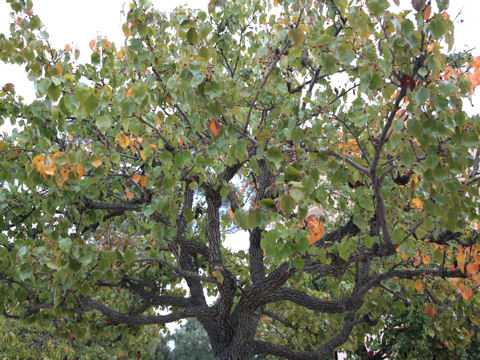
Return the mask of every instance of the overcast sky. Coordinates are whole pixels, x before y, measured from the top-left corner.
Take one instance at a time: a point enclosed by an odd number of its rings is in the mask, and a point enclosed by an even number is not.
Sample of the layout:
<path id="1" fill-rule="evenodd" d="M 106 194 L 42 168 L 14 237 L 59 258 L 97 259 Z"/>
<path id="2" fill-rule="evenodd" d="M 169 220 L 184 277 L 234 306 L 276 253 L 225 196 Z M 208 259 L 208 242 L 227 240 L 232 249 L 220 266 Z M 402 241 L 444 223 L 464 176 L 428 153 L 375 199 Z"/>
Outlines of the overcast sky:
<path id="1" fill-rule="evenodd" d="M 128 1 L 122 0 L 34 0 L 33 10 L 46 26 L 53 46 L 59 48 L 64 48 L 65 44 L 70 43 L 72 48 L 78 47 L 82 54 L 81 59 L 87 60 L 91 52 L 88 46 L 89 41 L 99 36 L 105 37 L 118 44 L 122 44 L 125 38 L 121 30 L 122 20 L 121 12 L 128 7 Z M 455 46 L 457 50 L 463 50 L 469 48 L 476 48 L 473 53 L 480 56 L 480 39 L 478 35 L 479 29 L 477 17 L 480 13 L 480 0 L 452 0 L 448 11 L 453 19 L 461 12 L 456 21 L 456 41 Z M 0 67 L 0 86 L 8 82 L 15 83 L 17 92 L 25 96 L 28 101 L 34 98 L 33 84 L 28 82 L 25 75 L 20 66 L 6 65 L 2 63 Z M 154 5 L 159 9 L 168 12 L 180 5 L 185 4 L 194 8 L 207 9 L 208 0 L 187 0 L 183 1 L 175 0 L 153 0 Z M 12 21 L 9 15 L 11 9 L 4 0 L 0 0 L 0 32 L 5 34 L 9 33 L 9 25 Z M 400 0 L 401 6 L 410 8 L 410 0 Z"/>

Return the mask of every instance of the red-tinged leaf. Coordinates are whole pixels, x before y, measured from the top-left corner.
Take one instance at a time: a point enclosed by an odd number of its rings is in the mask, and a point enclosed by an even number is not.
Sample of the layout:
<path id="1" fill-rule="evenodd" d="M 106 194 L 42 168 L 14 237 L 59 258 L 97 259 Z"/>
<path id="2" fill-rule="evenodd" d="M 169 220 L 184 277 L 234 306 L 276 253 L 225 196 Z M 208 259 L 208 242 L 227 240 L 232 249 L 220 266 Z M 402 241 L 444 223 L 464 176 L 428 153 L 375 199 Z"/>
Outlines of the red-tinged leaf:
<path id="1" fill-rule="evenodd" d="M 112 324 L 112 320 L 108 318 L 107 320 L 106 318 L 106 325 L 111 325 Z"/>
<path id="2" fill-rule="evenodd" d="M 479 265 L 475 263 L 471 262 L 473 263 L 469 263 L 466 267 L 466 270 L 468 274 L 473 275 L 477 274 L 479 270 Z"/>
<path id="3" fill-rule="evenodd" d="M 131 96 L 132 92 L 132 88 L 129 88 L 126 93 L 126 96 L 127 98 Z"/>
<path id="4" fill-rule="evenodd" d="M 132 181 L 136 184 L 138 184 L 141 178 L 141 175 L 137 174 L 134 174 L 132 177 Z"/>
<path id="5" fill-rule="evenodd" d="M 140 180 L 140 184 L 143 188 L 144 187 L 147 185 L 148 177 L 146 176 L 142 176 Z"/>
<path id="6" fill-rule="evenodd" d="M 220 126 L 217 121 L 213 118 L 212 118 L 209 123 L 209 127 L 210 131 L 214 136 L 219 136 Z"/>
<path id="7" fill-rule="evenodd" d="M 465 301 L 469 300 L 470 298 L 473 294 L 473 290 L 470 288 L 468 288 L 461 292 L 461 294 L 462 296 Z"/>
<path id="8" fill-rule="evenodd" d="M 399 81 L 401 82 L 401 86 L 405 88 L 409 86 L 411 91 L 413 91 L 414 90 L 416 86 L 415 81 L 412 76 L 406 75 L 402 77 L 403 78 Z"/>
<path id="9" fill-rule="evenodd" d="M 433 315 L 434 317 L 436 313 L 434 309 L 428 306 L 425 306 L 425 312 L 429 315 L 433 317 Z"/>
<path id="10" fill-rule="evenodd" d="M 135 194 L 131 191 L 130 190 L 129 188 L 125 188 L 125 193 L 128 200 L 129 200 L 133 199 L 134 195 Z"/>
<path id="11" fill-rule="evenodd" d="M 92 40 L 89 42 L 89 46 L 92 51 L 96 50 L 95 49 L 96 44 L 96 40 Z"/>
<path id="12" fill-rule="evenodd" d="M 170 106 L 172 103 L 172 99 L 169 97 L 168 98 L 167 96 L 166 101 Z"/>

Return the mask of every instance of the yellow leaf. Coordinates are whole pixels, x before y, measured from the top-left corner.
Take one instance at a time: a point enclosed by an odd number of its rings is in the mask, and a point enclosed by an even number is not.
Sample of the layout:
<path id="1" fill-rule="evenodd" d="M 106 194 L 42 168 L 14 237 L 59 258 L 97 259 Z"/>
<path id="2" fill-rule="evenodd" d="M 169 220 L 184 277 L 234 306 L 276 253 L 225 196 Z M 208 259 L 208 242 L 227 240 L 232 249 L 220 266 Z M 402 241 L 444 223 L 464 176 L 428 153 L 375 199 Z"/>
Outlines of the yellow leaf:
<path id="1" fill-rule="evenodd" d="M 140 185 L 143 187 L 145 187 L 147 183 L 148 179 L 148 177 L 146 176 L 142 176 L 140 180 Z"/>
<path id="2" fill-rule="evenodd" d="M 127 37 L 131 36 L 131 31 L 129 26 L 128 23 L 124 23 L 122 26 L 122 30 L 125 36 L 125 37 L 129 38 Z"/>
<path id="3" fill-rule="evenodd" d="M 80 179 L 82 178 L 85 172 L 85 171 L 82 165 L 77 165 L 75 168 L 77 178 Z"/>
<path id="4" fill-rule="evenodd" d="M 209 127 L 210 131 L 214 136 L 219 136 L 220 126 L 217 121 L 213 118 L 212 118 L 209 123 Z"/>
<path id="5" fill-rule="evenodd" d="M 145 161 L 146 160 L 146 156 L 144 151 L 142 149 L 140 152 L 140 157 L 143 158 L 141 159 Z"/>
<path id="6" fill-rule="evenodd" d="M 134 174 L 132 178 L 133 182 L 136 184 L 138 184 L 140 180 L 141 176 L 142 175 L 136 174 Z"/>
<path id="7" fill-rule="evenodd" d="M 102 163 L 102 159 L 97 159 L 93 161 L 92 164 L 95 168 L 99 167 Z"/>
<path id="8" fill-rule="evenodd" d="M 120 145 L 123 149 L 126 149 L 130 143 L 130 139 L 126 135 L 122 133 L 120 135 L 118 140 Z"/>
<path id="9" fill-rule="evenodd" d="M 420 292 L 423 288 L 423 284 L 421 280 L 416 280 L 414 284 L 415 289 Z"/>
<path id="10" fill-rule="evenodd" d="M 134 197 L 134 193 L 133 192 L 128 189 L 130 188 L 125 188 L 125 191 L 127 199 L 130 200 Z"/>

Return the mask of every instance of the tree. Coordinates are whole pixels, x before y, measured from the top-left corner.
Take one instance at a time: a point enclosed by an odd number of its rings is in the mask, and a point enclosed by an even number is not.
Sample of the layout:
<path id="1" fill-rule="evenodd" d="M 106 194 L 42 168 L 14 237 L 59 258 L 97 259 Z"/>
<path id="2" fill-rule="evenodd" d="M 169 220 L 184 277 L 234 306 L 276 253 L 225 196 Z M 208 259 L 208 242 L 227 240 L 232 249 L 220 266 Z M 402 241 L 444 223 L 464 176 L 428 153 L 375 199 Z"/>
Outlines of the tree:
<path id="1" fill-rule="evenodd" d="M 121 333 L 134 337 L 139 326 L 163 324 L 195 317 L 206 330 L 215 359 L 246 359 L 266 355 L 290 359 L 325 359 L 336 349 L 356 350 L 358 343 L 404 312 L 407 304 L 416 303 L 429 321 L 439 324 L 438 336 L 445 341 L 451 324 L 461 324 L 477 308 L 480 255 L 478 242 L 479 116 L 469 116 L 462 107 L 480 82 L 480 58 L 472 58 L 468 53 L 448 55 L 453 43 L 453 24 L 446 12 L 448 1 L 415 1 L 413 10 L 398 11 L 386 0 L 286 0 L 210 1 L 208 13 L 180 8 L 168 16 L 153 10 L 145 0 L 132 2 L 124 24 L 125 46 L 117 47 L 105 38 L 90 41 L 91 63 L 78 64 L 78 49 L 53 49 L 30 0 L 9 1 L 14 15 L 10 35 L 0 35 L 1 61 L 22 64 L 36 88 L 37 100 L 27 104 L 16 94 L 13 83 L 2 86 L 0 115 L 15 128 L 0 141 L 1 214 L 0 281 L 1 312 L 8 317 L 59 323 L 93 337 Z M 231 250 L 223 245 L 229 232 L 247 230 L 249 249 Z M 206 295 L 217 298 L 213 306 L 208 304 Z"/>
<path id="2" fill-rule="evenodd" d="M 209 340 L 207 334 L 198 321 L 193 320 L 189 320 L 184 324 L 171 335 L 161 340 L 156 349 L 155 353 L 159 354 L 154 358 L 158 360 L 163 359 L 169 360 L 180 359 L 205 360 L 213 360 L 214 358 L 210 348 Z M 173 343 L 173 349 L 171 349 L 169 343 Z"/>

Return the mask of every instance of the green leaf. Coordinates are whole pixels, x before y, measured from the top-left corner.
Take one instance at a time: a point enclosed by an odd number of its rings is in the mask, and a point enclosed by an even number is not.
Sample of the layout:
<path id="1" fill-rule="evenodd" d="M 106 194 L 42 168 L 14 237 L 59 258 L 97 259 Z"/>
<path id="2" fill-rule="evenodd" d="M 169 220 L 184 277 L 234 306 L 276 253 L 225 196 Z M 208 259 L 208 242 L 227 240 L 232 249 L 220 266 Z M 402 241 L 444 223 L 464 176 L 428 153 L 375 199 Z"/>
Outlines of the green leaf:
<path id="1" fill-rule="evenodd" d="M 110 118 L 106 116 L 101 116 L 97 118 L 96 123 L 96 125 L 100 131 L 105 131 L 111 128 L 112 122 Z"/>
<path id="2" fill-rule="evenodd" d="M 455 90 L 456 87 L 454 83 L 447 81 L 443 80 L 439 83 L 438 87 L 439 89 L 439 93 L 444 96 L 448 96 L 452 94 Z"/>
<path id="3" fill-rule="evenodd" d="M 195 45 L 196 44 L 198 40 L 198 36 L 197 32 L 194 28 L 190 28 L 186 36 L 187 36 L 187 40 L 191 45 Z"/>
<path id="4" fill-rule="evenodd" d="M 47 96 L 53 101 L 57 101 L 61 93 L 61 88 L 58 86 L 52 84 L 52 85 L 49 86 L 47 90 Z"/>
<path id="5" fill-rule="evenodd" d="M 417 104 L 421 105 L 425 103 L 429 97 L 429 91 L 423 87 L 418 87 L 416 92 L 415 95 L 415 100 L 417 103 Z"/>
<path id="6" fill-rule="evenodd" d="M 281 198 L 280 204 L 281 202 L 281 208 L 287 217 L 291 214 L 296 204 L 295 205 L 295 200 L 288 194 L 284 194 Z"/>

